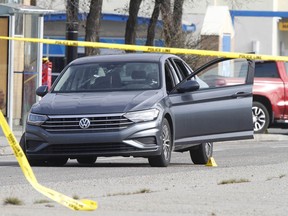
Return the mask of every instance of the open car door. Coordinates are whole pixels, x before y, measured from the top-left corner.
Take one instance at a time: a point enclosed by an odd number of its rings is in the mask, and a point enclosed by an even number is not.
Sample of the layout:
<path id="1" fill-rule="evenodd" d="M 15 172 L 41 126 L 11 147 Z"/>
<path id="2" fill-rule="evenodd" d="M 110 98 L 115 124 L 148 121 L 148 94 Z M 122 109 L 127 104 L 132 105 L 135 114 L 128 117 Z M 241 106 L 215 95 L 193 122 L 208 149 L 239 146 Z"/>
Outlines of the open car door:
<path id="1" fill-rule="evenodd" d="M 178 147 L 185 148 L 194 143 L 213 142 L 228 140 L 232 140 L 253 138 L 252 105 L 252 91 L 254 76 L 254 62 L 246 59 L 216 59 L 201 67 L 180 83 L 175 88 L 169 97 L 172 103 L 171 108 L 175 117 L 175 151 Z M 199 90 L 183 92 L 182 93 L 176 89 L 188 80 L 196 80 L 200 86 Z"/>

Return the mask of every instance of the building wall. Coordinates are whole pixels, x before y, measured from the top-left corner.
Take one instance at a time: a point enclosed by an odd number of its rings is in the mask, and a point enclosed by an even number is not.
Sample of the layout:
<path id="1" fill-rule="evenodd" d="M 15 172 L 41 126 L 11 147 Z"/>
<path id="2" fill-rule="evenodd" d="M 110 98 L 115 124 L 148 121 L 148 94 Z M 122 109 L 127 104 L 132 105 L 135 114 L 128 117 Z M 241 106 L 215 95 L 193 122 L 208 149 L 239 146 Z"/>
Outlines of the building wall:
<path id="1" fill-rule="evenodd" d="M 235 51 L 240 52 L 253 52 L 253 41 L 259 41 L 259 54 L 272 54 L 273 42 L 272 44 L 273 36 L 273 18 L 267 17 L 235 17 L 234 23 L 235 31 Z M 268 0 L 270 1 L 264 0 L 266 1 L 250 1 L 248 9 L 253 10 L 273 11 L 273 0 Z"/>
<path id="2" fill-rule="evenodd" d="M 253 41 L 258 41 L 259 45 L 259 54 L 265 54 L 279 55 L 284 52 L 282 50 L 288 46 L 287 32 L 283 32 L 279 31 L 278 26 L 279 18 L 265 17 L 235 17 L 234 22 L 235 31 L 234 44 L 234 51 L 241 52 L 253 52 Z M 255 1 L 243 0 L 234 1 L 228 0 L 208 0 L 206 1 L 195 1 L 184 8 L 184 14 L 185 20 L 189 20 L 196 24 L 196 34 L 199 34 L 203 23 L 204 17 L 203 15 L 206 11 L 207 6 L 211 5 L 220 6 L 225 5 L 229 6 L 230 10 L 239 10 L 262 11 L 288 11 L 288 1 L 282 0 L 253 0 Z M 286 53 L 288 53 L 286 48 Z"/>
<path id="3" fill-rule="evenodd" d="M 256 51 L 252 49 L 253 40 L 254 41 L 259 41 L 260 46 L 259 53 L 264 54 L 271 54 L 272 50 L 272 34 L 273 18 L 255 17 L 236 17 L 235 20 L 234 24 L 235 28 L 235 51 L 238 52 L 249 52 Z"/>
<path id="4" fill-rule="evenodd" d="M 274 0 L 276 3 L 276 10 L 281 11 L 287 11 L 288 7 L 288 1 L 284 0 Z"/>

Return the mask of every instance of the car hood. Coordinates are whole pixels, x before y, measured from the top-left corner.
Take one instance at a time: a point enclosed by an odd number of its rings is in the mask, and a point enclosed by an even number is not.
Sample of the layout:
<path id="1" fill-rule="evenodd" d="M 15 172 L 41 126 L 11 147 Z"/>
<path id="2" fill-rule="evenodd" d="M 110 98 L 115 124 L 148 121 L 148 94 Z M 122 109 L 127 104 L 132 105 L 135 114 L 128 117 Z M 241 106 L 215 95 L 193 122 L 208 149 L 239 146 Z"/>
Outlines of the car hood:
<path id="1" fill-rule="evenodd" d="M 44 97 L 37 103 L 32 107 L 31 112 L 40 114 L 51 115 L 78 115 L 89 114 L 124 113 L 130 111 L 132 111 L 148 109 L 154 106 L 158 101 L 162 99 L 164 95 L 161 90 L 146 90 L 148 91 L 118 92 L 76 93 L 49 93 Z"/>

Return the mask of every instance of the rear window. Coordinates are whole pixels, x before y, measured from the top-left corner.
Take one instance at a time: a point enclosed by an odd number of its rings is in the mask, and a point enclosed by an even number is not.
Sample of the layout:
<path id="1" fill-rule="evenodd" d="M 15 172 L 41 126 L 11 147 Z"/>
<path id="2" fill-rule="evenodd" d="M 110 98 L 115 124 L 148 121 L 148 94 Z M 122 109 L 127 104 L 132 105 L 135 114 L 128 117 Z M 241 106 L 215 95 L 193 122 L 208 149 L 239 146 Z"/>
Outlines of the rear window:
<path id="1" fill-rule="evenodd" d="M 258 77 L 275 78 L 279 78 L 279 75 L 277 67 L 276 62 L 271 62 L 267 61 L 269 62 L 256 62 L 255 67 L 255 75 L 253 76 Z"/>

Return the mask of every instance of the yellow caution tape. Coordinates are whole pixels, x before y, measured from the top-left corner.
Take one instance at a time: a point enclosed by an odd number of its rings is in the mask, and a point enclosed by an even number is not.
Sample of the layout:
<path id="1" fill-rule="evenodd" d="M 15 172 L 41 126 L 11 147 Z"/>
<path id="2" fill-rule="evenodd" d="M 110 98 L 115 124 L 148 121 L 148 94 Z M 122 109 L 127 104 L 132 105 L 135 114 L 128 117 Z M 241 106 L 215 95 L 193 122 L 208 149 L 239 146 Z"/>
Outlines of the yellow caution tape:
<path id="1" fill-rule="evenodd" d="M 244 58 L 254 60 L 258 59 L 259 60 L 287 61 L 288 61 L 288 57 L 282 56 L 263 55 L 253 54 L 242 53 L 230 52 L 212 51 L 206 50 L 186 49 L 180 48 L 158 47 L 150 46 L 140 46 L 136 45 L 118 44 L 107 43 L 93 42 L 82 41 L 62 40 L 47 39 L 31 38 L 22 38 L 8 37 L 0 36 L 0 39 L 11 40 L 21 41 L 28 42 L 41 43 L 58 45 L 71 46 L 76 46 L 89 47 L 98 48 L 117 49 L 134 51 L 153 52 L 161 53 L 178 54 L 187 54 L 191 55 L 210 56 L 218 57 L 233 58 Z"/>
<path id="2" fill-rule="evenodd" d="M 90 200 L 76 200 L 69 197 L 53 190 L 43 186 L 39 184 L 26 157 L 23 151 L 9 127 L 0 109 L 0 124 L 7 139 L 21 168 L 24 175 L 30 184 L 39 192 L 43 194 L 53 200 L 73 210 L 91 211 L 96 209 L 98 204 L 94 201 Z"/>

